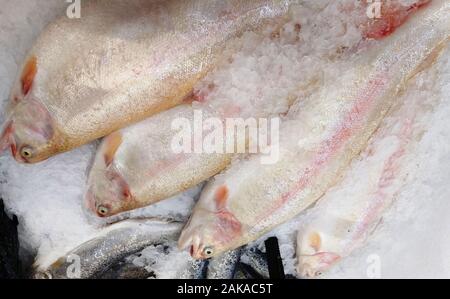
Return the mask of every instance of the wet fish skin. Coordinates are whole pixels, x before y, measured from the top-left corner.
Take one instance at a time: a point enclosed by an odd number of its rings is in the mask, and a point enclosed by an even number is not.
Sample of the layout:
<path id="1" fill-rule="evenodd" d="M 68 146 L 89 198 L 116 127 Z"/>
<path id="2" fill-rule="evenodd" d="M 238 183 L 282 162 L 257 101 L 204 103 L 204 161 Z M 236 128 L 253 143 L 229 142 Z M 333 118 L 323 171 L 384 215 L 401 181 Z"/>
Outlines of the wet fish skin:
<path id="1" fill-rule="evenodd" d="M 152 219 L 144 220 L 129 220 L 110 226 L 105 232 L 93 239 L 79 246 L 56 261 L 46 269 L 39 268 L 35 271 L 34 278 L 43 279 L 94 278 L 99 277 L 111 267 L 121 261 L 126 257 L 141 250 L 151 245 L 164 243 L 177 238 L 182 227 L 182 223 L 172 222 L 173 223 Z M 77 260 L 79 261 L 79 273 L 76 272 Z"/>
<path id="2" fill-rule="evenodd" d="M 242 253 L 242 247 L 237 249 L 226 252 L 219 256 L 213 258 L 208 261 L 207 275 L 206 278 L 209 279 L 233 279 L 236 271 L 236 268 L 240 260 Z"/>
<path id="3" fill-rule="evenodd" d="M 47 27 L 27 56 L 11 92 L 9 113 L 0 142 L 0 149 L 11 147 L 12 154 L 18 162 L 35 163 L 87 143 L 154 114 L 179 104 L 192 90 L 194 84 L 223 59 L 224 48 L 232 48 L 233 40 L 245 31 L 255 29 L 265 22 L 286 12 L 289 0 L 258 0 L 252 1 L 224 0 L 149 1 L 143 0 L 119 1 L 94 0 L 82 4 L 82 19 L 60 18 Z"/>
<path id="4" fill-rule="evenodd" d="M 374 48 L 354 62 L 355 67 L 344 74 L 336 83 L 336 89 L 324 89 L 319 98 L 306 100 L 298 114 L 283 126 L 280 133 L 280 160 L 272 165 L 262 165 L 258 156 L 245 160 L 218 176 L 206 186 L 189 222 L 183 231 L 179 240 L 179 248 L 190 248 L 193 257 L 197 259 L 208 258 L 252 241 L 306 209 L 326 192 L 326 190 L 336 183 L 351 161 L 363 148 L 394 102 L 397 94 L 404 87 L 405 83 L 423 67 L 423 62 L 444 43 L 448 42 L 450 29 L 450 3 L 446 1 L 434 1 L 418 12 L 393 34 L 379 42 Z M 292 136 L 299 136 L 298 140 L 293 140 Z"/>
<path id="5" fill-rule="evenodd" d="M 256 248 L 252 248 L 250 249 L 245 251 L 242 258 L 242 263 L 244 263 L 249 267 L 260 277 L 264 279 L 269 279 L 270 275 L 269 274 L 267 259 L 266 254 L 260 251 L 260 250 Z"/>

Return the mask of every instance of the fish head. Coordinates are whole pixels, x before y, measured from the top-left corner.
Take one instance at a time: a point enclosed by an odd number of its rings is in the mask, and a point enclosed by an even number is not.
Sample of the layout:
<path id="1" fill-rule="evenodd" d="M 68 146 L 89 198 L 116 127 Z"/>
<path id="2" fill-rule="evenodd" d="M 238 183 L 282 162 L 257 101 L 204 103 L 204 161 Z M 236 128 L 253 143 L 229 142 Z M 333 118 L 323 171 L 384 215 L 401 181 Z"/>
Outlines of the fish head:
<path id="1" fill-rule="evenodd" d="M 39 162 L 48 158 L 55 152 L 54 145 L 57 144 L 56 139 L 57 136 L 53 120 L 50 113 L 37 96 L 35 91 L 37 69 L 37 58 L 31 57 L 23 68 L 22 74 L 16 81 L 10 97 L 7 120 L 4 125 L 0 140 L 0 150 L 3 151 L 10 147 L 13 156 L 18 162 L 25 163 L 34 163 Z"/>
<path id="2" fill-rule="evenodd" d="M 217 256 L 225 252 L 236 248 L 240 246 L 237 242 L 238 238 L 242 233 L 242 225 L 234 215 L 227 209 L 226 204 L 229 192 L 226 186 L 221 185 L 219 186 L 207 187 L 203 192 L 200 206 L 198 206 L 183 230 L 178 243 L 180 249 L 188 249 L 191 255 L 195 259 L 206 259 Z"/>
<path id="3" fill-rule="evenodd" d="M 129 186 L 124 178 L 116 168 L 112 167 L 108 167 L 106 170 L 98 172 L 94 175 L 91 173 L 89 185 L 85 198 L 87 208 L 97 216 L 103 218 L 112 216 L 131 209 L 128 207 L 132 200 L 132 197 Z"/>
<path id="4" fill-rule="evenodd" d="M 342 258 L 340 255 L 331 251 L 331 250 L 324 248 L 331 244 L 324 244 L 326 241 L 320 233 L 316 231 L 310 231 L 305 233 L 299 232 L 299 237 L 297 241 L 297 252 L 298 258 L 297 269 L 297 273 L 303 277 L 308 278 L 313 278 L 321 275 L 329 269 Z"/>
<path id="5" fill-rule="evenodd" d="M 199 210 L 194 213 L 183 230 L 179 239 L 178 245 L 181 250 L 187 249 L 193 258 L 199 260 L 208 259 L 218 255 L 225 250 L 221 243 L 218 239 L 215 238 L 215 230 L 214 226 L 215 221 L 214 216 L 211 212 Z"/>
<path id="6" fill-rule="evenodd" d="M 125 177 L 121 172 L 115 157 L 117 151 L 122 143 L 122 135 L 119 131 L 106 137 L 103 141 L 99 148 L 89 175 L 88 184 L 88 190 L 85 198 L 87 208 L 100 217 L 109 217 L 128 210 L 132 209 L 133 197 L 128 183 Z"/>
<path id="7" fill-rule="evenodd" d="M 55 152 L 54 147 L 56 136 L 52 119 L 47 109 L 38 101 L 28 97 L 27 99 L 16 104 L 10 114 L 4 126 L 3 132 L 0 139 L 0 150 L 3 151 L 9 147 L 14 158 L 21 163 L 34 163 L 42 161 L 50 157 Z"/>

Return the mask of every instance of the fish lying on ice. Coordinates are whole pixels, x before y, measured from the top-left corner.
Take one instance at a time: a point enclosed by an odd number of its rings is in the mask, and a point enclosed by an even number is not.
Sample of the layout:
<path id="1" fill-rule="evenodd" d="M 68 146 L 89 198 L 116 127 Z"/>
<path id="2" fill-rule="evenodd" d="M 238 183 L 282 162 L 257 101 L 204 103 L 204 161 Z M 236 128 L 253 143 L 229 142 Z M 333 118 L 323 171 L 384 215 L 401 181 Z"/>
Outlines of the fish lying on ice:
<path id="1" fill-rule="evenodd" d="M 398 140 L 390 140 L 399 143 L 384 162 L 384 166 L 375 185 L 377 189 L 368 191 L 368 193 L 358 193 L 348 194 L 345 199 L 337 197 L 331 198 L 326 194 L 321 200 L 318 208 L 320 213 L 299 230 L 297 241 L 298 274 L 304 277 L 314 277 L 322 274 L 362 244 L 368 235 L 380 221 L 382 213 L 389 204 L 395 195 L 391 190 L 398 190 L 391 185 L 398 184 L 396 175 L 406 151 L 406 147 L 411 136 L 411 119 L 406 119 L 403 125 L 402 132 L 399 133 Z"/>
<path id="2" fill-rule="evenodd" d="M 105 138 L 98 150 L 88 178 L 88 190 L 86 194 L 86 206 L 99 217 L 108 217 L 126 211 L 150 205 L 186 190 L 210 178 L 226 168 L 230 163 L 235 154 L 225 152 L 219 153 L 178 153 L 173 149 L 172 144 L 180 130 L 173 128 L 173 121 L 181 119 L 187 120 L 191 124 L 195 125 L 195 113 L 201 112 L 203 119 L 212 119 L 219 120 L 224 123 L 227 117 L 237 116 L 247 119 L 248 115 L 240 114 L 230 114 L 224 115 L 214 108 L 203 106 L 194 108 L 189 105 L 180 105 L 137 124 L 114 133 Z M 262 117 L 274 117 L 253 107 L 251 116 L 255 119 Z M 287 99 L 287 108 L 293 101 L 294 97 Z M 233 109 L 243 107 L 236 104 Z"/>
<path id="3" fill-rule="evenodd" d="M 151 245 L 165 243 L 177 238 L 182 227 L 182 223 L 161 221 L 154 219 L 147 219 L 145 220 L 130 220 L 115 224 L 109 227 L 97 237 L 81 245 L 60 258 L 48 267 L 40 265 L 35 272 L 34 277 L 40 279 L 93 278 L 99 277 L 111 267 L 121 261 L 126 257 L 143 249 Z"/>
<path id="4" fill-rule="evenodd" d="M 424 120 L 427 115 L 431 114 L 436 102 L 436 98 L 424 99 L 430 95 L 421 96 L 417 89 L 410 89 L 402 98 L 407 100 L 406 104 L 401 103 L 389 113 L 389 116 L 371 140 L 369 146 L 362 155 L 362 160 L 353 161 L 351 169 L 344 178 L 341 187 L 329 191 L 321 199 L 301 225 L 297 237 L 297 272 L 300 276 L 309 278 L 318 276 L 327 271 L 358 248 L 363 246 L 382 219 L 384 212 L 392 203 L 401 191 L 409 175 L 408 165 L 414 160 L 414 149 L 426 129 L 424 125 Z M 428 81 L 434 81 L 430 76 L 430 72 L 424 72 L 414 81 L 421 82 L 425 76 Z M 425 88 L 421 85 L 420 89 Z"/>
<path id="5" fill-rule="evenodd" d="M 307 54 L 315 48 L 300 42 L 302 35 L 297 33 L 299 40 L 293 43 L 293 37 L 287 38 L 282 32 L 289 29 L 294 23 L 299 26 L 294 32 L 301 33 L 299 20 L 292 17 L 284 22 L 277 23 L 279 37 L 274 41 L 274 35 L 258 34 L 258 39 L 263 39 L 250 54 L 233 56 L 233 62 L 212 75 L 214 83 L 207 84 L 207 88 L 195 89 L 193 99 L 197 100 L 192 107 L 186 104 L 161 113 L 132 126 L 121 130 L 105 138 L 100 146 L 89 175 L 86 197 L 86 206 L 99 217 L 109 217 L 119 213 L 149 205 L 179 193 L 208 179 L 227 167 L 235 155 L 230 153 L 184 152 L 180 153 L 174 150 L 172 144 L 180 130 L 173 126 L 176 120 L 184 119 L 194 128 L 196 122 L 193 111 L 202 112 L 203 119 L 215 118 L 224 123 L 226 118 L 255 119 L 285 113 L 299 93 L 305 94 L 317 87 L 322 69 L 306 72 L 300 76 L 295 73 L 312 58 Z M 233 83 L 231 89 L 229 81 L 236 81 L 233 77 L 239 77 L 235 69 L 242 73 L 242 64 L 253 70 L 268 74 L 257 76 L 268 81 L 271 88 L 255 90 L 254 95 L 241 91 L 245 102 L 237 99 L 235 89 L 247 90 L 252 88 L 248 86 L 249 82 Z M 334 61 L 336 57 L 336 51 L 342 49 L 337 46 L 327 51 L 316 54 L 315 58 Z M 267 96 L 275 89 L 283 90 L 278 97 Z M 267 57 L 278 57 L 279 62 L 272 62 L 267 66 Z M 302 6 L 292 8 L 289 14 L 302 10 Z M 353 25 L 354 19 L 349 21 L 351 27 L 360 28 Z M 243 38 L 253 40 L 254 34 Z M 344 15 L 362 14 L 358 11 Z M 255 65 L 255 56 L 261 62 Z M 280 69 L 280 72 L 273 72 L 272 69 Z M 355 45 L 361 40 L 354 39 Z M 288 92 L 294 95 L 285 97 Z M 260 69 L 259 64 L 266 66 Z"/>
<path id="6" fill-rule="evenodd" d="M 157 115 L 137 124 L 114 133 L 104 139 L 98 150 L 88 178 L 88 190 L 86 194 L 86 206 L 99 217 L 108 217 L 126 211 L 149 205 L 178 193 L 198 184 L 221 171 L 231 162 L 232 154 L 198 154 L 174 153 L 171 149 L 171 143 L 177 133 L 171 125 L 174 120 L 182 118 L 192 120 L 194 111 L 190 105 L 181 105 Z M 207 110 L 203 110 L 203 116 L 214 115 Z"/>
<path id="7" fill-rule="evenodd" d="M 351 161 L 363 148 L 395 101 L 398 93 L 405 85 L 408 80 L 429 63 L 442 46 L 448 41 L 450 30 L 450 1 L 434 1 L 420 10 L 392 34 L 380 41 L 366 53 L 350 62 L 354 67 L 346 70 L 341 77 L 336 78 L 332 88 L 323 89 L 317 98 L 309 98 L 302 102 L 296 116 L 284 123 L 281 129 L 279 147 L 280 154 L 277 162 L 271 165 L 262 164 L 257 154 L 235 165 L 209 183 L 205 188 L 188 223 L 180 236 L 179 248 L 188 248 L 194 258 L 205 259 L 250 242 L 303 211 L 319 198 L 332 186 L 336 184 Z"/>
<path id="8" fill-rule="evenodd" d="M 179 104 L 192 92 L 193 85 L 224 58 L 224 51 L 231 54 L 235 40 L 245 31 L 256 29 L 268 21 L 286 13 L 290 0 L 259 0 L 251 1 L 229 0 L 179 0 L 156 1 L 136 0 L 126 1 L 116 0 L 110 1 L 97 0 L 82 3 L 82 19 L 72 19 L 61 17 L 47 27 L 29 53 L 11 92 L 9 112 L 0 141 L 0 150 L 10 147 L 13 156 L 18 162 L 33 163 L 44 160 L 53 155 L 73 149 L 161 111 Z"/>

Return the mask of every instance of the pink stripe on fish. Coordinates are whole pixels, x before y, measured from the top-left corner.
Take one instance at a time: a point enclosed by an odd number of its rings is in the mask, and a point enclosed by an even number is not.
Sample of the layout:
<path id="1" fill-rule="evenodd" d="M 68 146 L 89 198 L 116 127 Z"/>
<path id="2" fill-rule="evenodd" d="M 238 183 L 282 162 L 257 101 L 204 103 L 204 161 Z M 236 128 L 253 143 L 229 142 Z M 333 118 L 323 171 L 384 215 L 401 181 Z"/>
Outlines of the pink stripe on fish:
<path id="1" fill-rule="evenodd" d="M 384 208 L 388 199 L 391 197 L 385 193 L 387 188 L 391 186 L 394 182 L 396 177 L 396 172 L 397 172 L 403 157 L 406 152 L 406 147 L 410 140 L 413 132 L 412 124 L 414 120 L 408 119 L 404 122 L 402 130 L 398 136 L 401 140 L 401 141 L 396 151 L 387 159 L 383 170 L 377 185 L 377 189 L 374 195 L 365 211 L 364 216 L 361 221 L 355 224 L 352 234 L 352 236 L 348 241 L 343 252 L 348 252 L 352 250 L 352 247 L 356 245 L 356 241 L 365 233 L 370 225 L 374 223 Z"/>
<path id="2" fill-rule="evenodd" d="M 268 217 L 294 197 L 309 184 L 314 177 L 316 177 L 325 165 L 345 144 L 359 126 L 363 124 L 364 119 L 376 103 L 375 100 L 377 96 L 381 95 L 387 85 L 389 78 L 387 72 L 381 72 L 373 77 L 368 83 L 360 92 L 356 99 L 355 104 L 350 111 L 348 111 L 344 117 L 342 122 L 336 130 L 335 134 L 330 138 L 322 143 L 318 148 L 320 149 L 310 166 L 304 170 L 303 174 L 294 187 L 286 193 L 282 194 L 281 198 L 277 200 L 273 208 L 269 209 L 264 215 L 258 218 L 258 222 Z"/>

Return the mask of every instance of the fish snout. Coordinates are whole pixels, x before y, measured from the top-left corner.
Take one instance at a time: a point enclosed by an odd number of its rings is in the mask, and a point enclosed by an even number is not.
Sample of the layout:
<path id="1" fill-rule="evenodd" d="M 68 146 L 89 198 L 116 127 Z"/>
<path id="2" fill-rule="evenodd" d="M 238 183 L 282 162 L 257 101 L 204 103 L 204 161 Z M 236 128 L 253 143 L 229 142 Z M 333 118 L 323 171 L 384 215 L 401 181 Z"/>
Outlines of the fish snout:
<path id="1" fill-rule="evenodd" d="M 86 208 L 92 212 L 96 212 L 96 204 L 95 197 L 91 189 L 92 188 L 89 188 L 85 195 L 85 204 Z"/>
<path id="2" fill-rule="evenodd" d="M 5 124 L 0 137 L 0 152 L 7 150 L 9 146 L 14 157 L 16 151 L 15 140 L 13 132 L 14 132 L 13 127 L 13 122 L 10 120 L 5 123 Z"/>
<path id="3" fill-rule="evenodd" d="M 178 248 L 181 250 L 189 250 L 189 254 L 195 259 L 199 259 L 201 258 L 200 254 L 201 252 L 200 247 L 200 240 L 198 236 L 196 235 L 195 230 L 187 229 L 188 230 L 184 229 L 179 238 L 178 244 Z"/>
<path id="4" fill-rule="evenodd" d="M 85 204 L 86 208 L 96 216 L 101 218 L 108 217 L 112 215 L 110 205 L 104 204 L 99 204 L 95 195 L 91 188 L 89 188 L 85 195 Z"/>
<path id="5" fill-rule="evenodd" d="M 214 252 L 213 248 L 207 245 L 207 244 L 200 233 L 198 229 L 194 229 L 188 233 L 184 231 L 180 237 L 178 244 L 179 250 L 184 250 L 188 249 L 190 254 L 192 258 L 198 260 L 202 260 L 210 258 L 213 256 Z"/>

